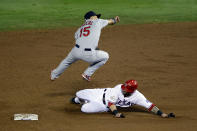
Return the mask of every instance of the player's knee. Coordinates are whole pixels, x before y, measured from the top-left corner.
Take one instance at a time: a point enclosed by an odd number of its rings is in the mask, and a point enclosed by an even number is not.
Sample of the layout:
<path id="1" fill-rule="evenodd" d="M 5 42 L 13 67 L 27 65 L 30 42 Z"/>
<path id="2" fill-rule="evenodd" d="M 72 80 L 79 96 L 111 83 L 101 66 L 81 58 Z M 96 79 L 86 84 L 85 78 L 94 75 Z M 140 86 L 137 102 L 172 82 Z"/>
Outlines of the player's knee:
<path id="1" fill-rule="evenodd" d="M 81 108 L 81 111 L 85 113 L 89 113 L 89 111 L 87 110 L 89 110 L 86 105 L 85 103 Z"/>
<path id="2" fill-rule="evenodd" d="M 109 55 L 106 51 L 104 54 L 104 59 L 107 61 L 109 59 Z"/>

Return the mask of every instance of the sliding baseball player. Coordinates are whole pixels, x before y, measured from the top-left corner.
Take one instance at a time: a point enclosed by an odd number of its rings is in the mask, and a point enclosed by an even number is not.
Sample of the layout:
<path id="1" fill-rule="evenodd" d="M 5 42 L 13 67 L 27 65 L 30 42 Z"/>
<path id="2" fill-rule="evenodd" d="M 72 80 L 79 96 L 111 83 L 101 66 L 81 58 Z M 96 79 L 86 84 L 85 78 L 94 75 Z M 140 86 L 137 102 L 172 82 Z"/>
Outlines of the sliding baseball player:
<path id="1" fill-rule="evenodd" d="M 98 50 L 98 43 L 100 38 L 101 30 L 108 25 L 112 25 L 120 21 L 119 17 L 117 16 L 114 18 L 108 20 L 100 19 L 101 14 L 97 14 L 92 11 L 90 11 L 85 14 L 84 19 L 85 17 L 85 23 L 76 31 L 75 36 L 75 45 L 74 47 L 68 55 L 59 65 L 56 69 L 52 70 L 51 75 L 51 79 L 52 81 L 59 77 L 64 71 L 66 69 L 73 63 L 78 60 L 82 60 L 87 62 L 91 64 L 90 65 L 85 71 L 82 75 L 82 76 L 85 80 L 90 81 L 93 74 L 96 70 L 106 63 L 109 57 L 108 53 L 104 51 Z"/>
<path id="2" fill-rule="evenodd" d="M 147 109 L 149 111 L 162 117 L 163 118 L 175 117 L 176 116 L 172 113 L 167 114 L 163 112 L 154 104 L 145 98 L 145 96 L 137 90 L 138 84 L 136 80 L 129 80 L 124 83 L 125 84 L 120 84 L 114 87 L 115 88 L 95 89 L 87 89 L 81 90 L 76 93 L 76 97 L 73 97 L 71 100 L 72 103 L 77 104 L 81 104 L 81 111 L 85 113 L 89 113 L 106 112 L 111 111 L 114 116 L 118 118 L 124 118 L 125 116 L 117 110 L 117 106 L 122 107 L 130 107 L 134 105 L 138 105 L 143 107 Z"/>

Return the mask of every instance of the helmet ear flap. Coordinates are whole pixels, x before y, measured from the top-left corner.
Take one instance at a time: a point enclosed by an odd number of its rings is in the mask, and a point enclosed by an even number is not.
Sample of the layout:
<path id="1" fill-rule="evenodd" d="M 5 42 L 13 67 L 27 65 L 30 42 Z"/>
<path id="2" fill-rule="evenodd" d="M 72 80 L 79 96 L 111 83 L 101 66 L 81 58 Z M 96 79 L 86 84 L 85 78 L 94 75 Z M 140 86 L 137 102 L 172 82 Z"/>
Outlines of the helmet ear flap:
<path id="1" fill-rule="evenodd" d="M 121 84 L 123 85 L 121 87 L 122 91 L 127 92 L 127 88 L 126 88 L 125 84 Z"/>

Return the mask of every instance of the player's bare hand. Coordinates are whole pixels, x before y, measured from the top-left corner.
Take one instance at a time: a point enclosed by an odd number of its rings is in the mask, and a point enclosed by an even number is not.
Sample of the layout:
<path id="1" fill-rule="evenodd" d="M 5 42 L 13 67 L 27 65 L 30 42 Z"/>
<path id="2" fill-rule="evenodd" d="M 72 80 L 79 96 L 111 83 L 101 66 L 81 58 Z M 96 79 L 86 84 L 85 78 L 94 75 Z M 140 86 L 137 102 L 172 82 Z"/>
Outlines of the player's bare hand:
<path id="1" fill-rule="evenodd" d="M 114 116 L 117 118 L 125 118 L 125 117 L 122 113 L 118 113 Z"/>
<path id="2" fill-rule="evenodd" d="M 168 114 L 164 113 L 160 115 L 162 116 L 160 117 L 164 118 L 168 118 Z"/>
<path id="3" fill-rule="evenodd" d="M 116 22 L 120 22 L 120 20 L 119 16 L 116 16 L 115 18 Z"/>
<path id="4" fill-rule="evenodd" d="M 164 113 L 160 116 L 163 118 L 166 118 L 175 117 L 175 114 L 174 113 L 170 113 L 168 114 Z"/>

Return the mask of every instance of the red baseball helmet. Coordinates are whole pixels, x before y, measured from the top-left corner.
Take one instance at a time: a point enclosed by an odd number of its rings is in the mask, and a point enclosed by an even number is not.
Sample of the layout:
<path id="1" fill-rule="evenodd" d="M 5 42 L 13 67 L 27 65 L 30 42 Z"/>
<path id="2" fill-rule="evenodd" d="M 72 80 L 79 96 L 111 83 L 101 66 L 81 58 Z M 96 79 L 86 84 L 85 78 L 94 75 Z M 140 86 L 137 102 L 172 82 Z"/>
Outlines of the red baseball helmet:
<path id="1" fill-rule="evenodd" d="M 127 81 L 121 86 L 122 90 L 126 91 L 127 92 L 132 93 L 137 89 L 138 85 L 137 81 L 135 80 L 129 80 Z"/>

